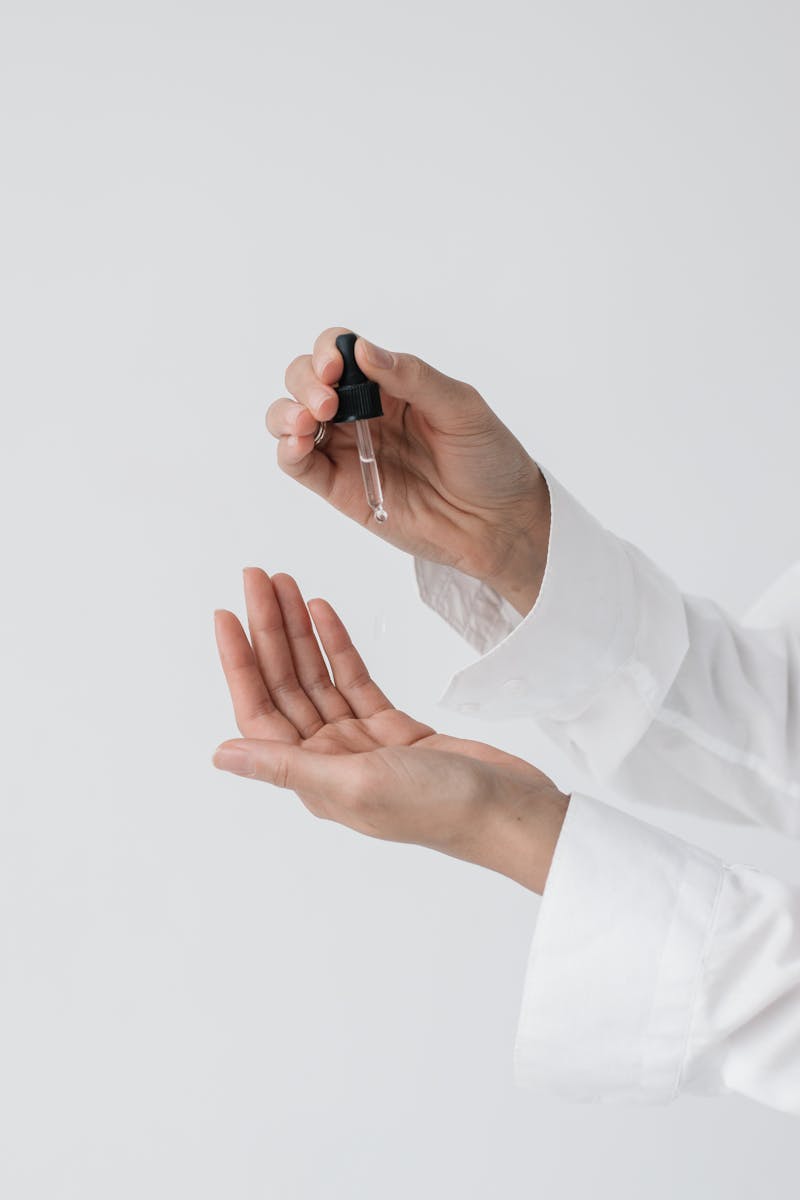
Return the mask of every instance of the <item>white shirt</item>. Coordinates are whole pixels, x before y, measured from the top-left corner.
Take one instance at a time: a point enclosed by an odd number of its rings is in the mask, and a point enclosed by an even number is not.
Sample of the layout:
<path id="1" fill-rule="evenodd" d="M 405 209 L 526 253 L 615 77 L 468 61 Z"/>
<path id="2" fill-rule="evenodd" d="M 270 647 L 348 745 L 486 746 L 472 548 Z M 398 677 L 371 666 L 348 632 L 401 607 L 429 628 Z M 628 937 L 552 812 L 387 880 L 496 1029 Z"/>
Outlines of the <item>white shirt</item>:
<path id="1" fill-rule="evenodd" d="M 800 836 L 800 564 L 785 573 L 740 624 L 710 600 L 686 595 L 640 550 L 604 529 L 544 467 L 551 498 L 551 531 L 545 575 L 536 605 L 523 620 L 492 588 L 451 568 L 415 559 L 420 596 L 483 655 L 453 677 L 441 701 L 445 707 L 486 718 L 527 717 L 577 765 L 627 799 L 685 808 L 707 815 L 760 822 L 793 837 Z M 514 1053 L 515 1081 L 522 1086 L 546 1085 L 572 1099 L 664 1103 L 684 1090 L 708 1094 L 735 1092 L 800 1116 L 800 891 L 747 865 L 734 865 L 582 793 L 573 793 L 543 894 L 528 963 Z"/>

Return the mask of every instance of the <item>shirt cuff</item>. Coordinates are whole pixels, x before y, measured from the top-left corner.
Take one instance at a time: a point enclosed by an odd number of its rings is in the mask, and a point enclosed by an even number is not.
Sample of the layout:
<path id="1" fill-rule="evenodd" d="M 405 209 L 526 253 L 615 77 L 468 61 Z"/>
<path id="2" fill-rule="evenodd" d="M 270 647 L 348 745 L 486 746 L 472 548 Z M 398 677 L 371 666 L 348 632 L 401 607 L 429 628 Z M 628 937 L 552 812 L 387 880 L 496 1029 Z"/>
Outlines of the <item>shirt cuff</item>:
<path id="1" fill-rule="evenodd" d="M 687 652 L 689 642 L 683 597 L 672 581 L 638 549 L 609 532 L 544 468 L 540 467 L 550 491 L 551 523 L 546 566 L 540 592 L 533 609 L 523 618 L 489 586 L 452 568 L 414 559 L 421 598 L 464 636 L 483 656 L 453 677 L 439 703 L 445 708 L 490 719 L 531 717 L 556 744 L 598 779 L 608 776 L 643 735 L 667 693 Z"/>
<path id="2" fill-rule="evenodd" d="M 702 850 L 578 792 L 572 795 L 544 890 L 529 957 L 514 1052 L 514 1078 L 519 1087 L 544 1087 L 572 1100 L 662 1104 L 677 1095 L 690 1042 L 694 1011 L 725 864 Z"/>

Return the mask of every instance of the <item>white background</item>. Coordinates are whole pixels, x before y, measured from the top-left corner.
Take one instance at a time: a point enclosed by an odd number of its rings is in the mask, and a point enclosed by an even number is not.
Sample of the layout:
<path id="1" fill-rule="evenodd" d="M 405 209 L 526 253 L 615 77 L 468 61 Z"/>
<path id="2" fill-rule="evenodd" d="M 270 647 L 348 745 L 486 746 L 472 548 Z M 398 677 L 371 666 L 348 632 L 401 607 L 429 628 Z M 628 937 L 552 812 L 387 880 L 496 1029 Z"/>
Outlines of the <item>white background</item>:
<path id="1" fill-rule="evenodd" d="M 514 1087 L 511 1053 L 537 898 L 503 877 L 417 847 L 380 842 L 312 817 L 292 795 L 213 771 L 212 749 L 235 731 L 212 639 L 212 608 L 241 608 L 240 567 L 294 572 L 307 595 L 325 595 L 340 608 L 384 690 L 423 721 L 532 755 L 525 724 L 486 725 L 442 713 L 434 702 L 472 652 L 416 599 L 411 562 L 279 474 L 262 420 L 291 360 L 339 323 L 476 385 L 529 447 L 605 524 L 642 547 L 683 586 L 741 612 L 799 552 L 797 527 L 800 15 L 790 0 L 403 4 L 137 1 L 132 3 L 5 1 L 0 18 L 0 321 L 3 448 L 3 776 L 0 852 L 0 1191 L 10 1200 L 168 1198 L 614 1197 L 623 1200 L 796 1195 L 797 1121 L 738 1099 L 686 1099 L 652 1110 L 573 1106 Z M 714 826 L 645 809 L 639 812 L 725 856 L 800 880 L 795 849 L 764 832 Z"/>

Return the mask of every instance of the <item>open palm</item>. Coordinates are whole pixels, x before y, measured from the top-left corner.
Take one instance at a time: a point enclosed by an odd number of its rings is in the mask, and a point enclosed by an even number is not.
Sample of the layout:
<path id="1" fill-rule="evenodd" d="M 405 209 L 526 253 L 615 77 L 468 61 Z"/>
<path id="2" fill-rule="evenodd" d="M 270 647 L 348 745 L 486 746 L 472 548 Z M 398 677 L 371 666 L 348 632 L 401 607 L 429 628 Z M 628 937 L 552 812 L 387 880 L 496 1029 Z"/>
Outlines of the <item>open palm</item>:
<path id="1" fill-rule="evenodd" d="M 289 743 L 320 754 L 351 754 L 388 746 L 411 746 L 435 731 L 394 708 L 371 678 L 335 611 L 324 600 L 312 600 L 314 620 L 334 674 L 334 683 L 319 648 L 305 604 L 295 581 L 284 573 L 271 579 L 263 571 L 250 567 L 244 576 L 250 642 L 234 613 L 218 612 L 216 625 L 218 645 L 239 728 L 244 737 Z"/>
<path id="2" fill-rule="evenodd" d="M 239 772 L 294 789 L 311 812 L 388 840 L 416 842 L 466 858 L 465 843 L 475 836 L 495 797 L 513 790 L 526 795 L 546 790 L 551 782 L 527 762 L 482 743 L 447 737 L 395 708 L 371 678 L 339 617 L 325 600 L 311 600 L 307 609 L 296 582 L 285 573 L 270 577 L 260 569 L 250 568 L 243 573 L 250 640 L 235 614 L 222 610 L 215 615 L 218 647 L 239 730 L 247 741 L 223 743 L 223 752 L 245 747 L 259 767 Z M 331 668 L 326 663 L 314 632 L 315 626 Z"/>

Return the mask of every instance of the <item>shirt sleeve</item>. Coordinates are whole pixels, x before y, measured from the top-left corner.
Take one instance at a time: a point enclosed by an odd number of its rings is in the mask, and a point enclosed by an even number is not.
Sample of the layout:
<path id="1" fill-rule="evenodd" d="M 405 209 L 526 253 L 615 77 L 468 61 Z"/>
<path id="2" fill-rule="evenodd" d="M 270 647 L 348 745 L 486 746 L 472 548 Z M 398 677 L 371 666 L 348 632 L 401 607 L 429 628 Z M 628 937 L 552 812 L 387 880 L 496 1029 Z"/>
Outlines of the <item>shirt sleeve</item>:
<path id="1" fill-rule="evenodd" d="M 529 956 L 514 1051 L 514 1079 L 520 1087 L 549 1090 L 571 1100 L 629 1104 L 666 1103 L 685 1092 L 708 1096 L 735 1093 L 794 1115 L 800 1115 L 800 891 L 749 867 L 727 864 L 700 849 L 581 793 L 571 798 L 544 891 Z"/>
<path id="2" fill-rule="evenodd" d="M 761 822 L 795 836 L 800 836 L 800 633 L 790 628 L 750 628 L 710 600 L 685 594 L 641 550 L 605 529 L 545 468 L 541 468 L 551 495 L 551 526 L 546 569 L 537 602 L 524 619 L 489 586 L 452 568 L 415 559 L 417 582 L 423 600 L 453 626 L 482 656 L 454 676 L 439 703 L 446 708 L 488 719 L 527 718 L 587 777 L 612 786 L 617 794 L 633 801 L 687 808 L 703 815 Z"/>

